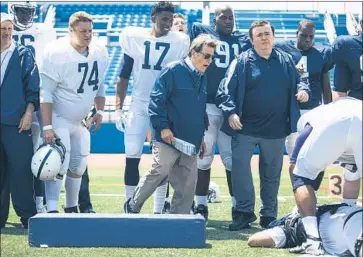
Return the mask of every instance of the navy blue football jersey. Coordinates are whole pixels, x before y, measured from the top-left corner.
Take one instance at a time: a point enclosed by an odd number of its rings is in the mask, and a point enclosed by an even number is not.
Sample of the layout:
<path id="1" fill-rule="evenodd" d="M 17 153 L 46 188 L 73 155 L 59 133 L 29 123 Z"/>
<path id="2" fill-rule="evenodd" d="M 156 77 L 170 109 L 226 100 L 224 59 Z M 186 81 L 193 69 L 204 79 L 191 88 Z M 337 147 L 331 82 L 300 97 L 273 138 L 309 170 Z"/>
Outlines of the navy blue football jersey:
<path id="1" fill-rule="evenodd" d="M 322 44 L 314 44 L 313 47 L 308 50 L 299 50 L 295 45 L 293 41 L 281 41 L 275 43 L 275 48 L 283 51 L 291 55 L 295 63 L 295 65 L 305 70 L 304 74 L 302 74 L 302 77 L 308 77 L 309 85 L 311 92 L 311 97 L 309 101 L 305 103 L 299 103 L 300 109 L 312 109 L 322 104 L 322 85 L 321 83 L 323 74 L 327 72 L 333 68 L 332 51 L 331 47 L 320 45 Z"/>
<path id="2" fill-rule="evenodd" d="M 335 69 L 334 78 L 334 83 L 333 90 L 339 92 L 346 92 L 350 96 L 362 100 L 363 90 L 363 80 L 362 39 L 362 32 L 358 35 L 354 36 L 341 36 L 336 39 L 333 44 L 333 60 L 336 65 Z"/>
<path id="3" fill-rule="evenodd" d="M 207 79 L 208 82 L 207 87 L 207 103 L 215 103 L 215 99 L 218 88 L 220 82 L 224 77 L 229 65 L 236 56 L 252 47 L 251 43 L 247 35 L 238 31 L 234 31 L 231 35 L 227 36 L 223 35 L 219 35 L 213 27 L 199 23 L 194 23 L 190 32 L 190 41 L 192 42 L 198 35 L 203 34 L 209 34 L 215 39 L 219 41 L 219 45 L 217 47 L 215 51 L 215 60 L 211 64 L 206 71 Z"/>

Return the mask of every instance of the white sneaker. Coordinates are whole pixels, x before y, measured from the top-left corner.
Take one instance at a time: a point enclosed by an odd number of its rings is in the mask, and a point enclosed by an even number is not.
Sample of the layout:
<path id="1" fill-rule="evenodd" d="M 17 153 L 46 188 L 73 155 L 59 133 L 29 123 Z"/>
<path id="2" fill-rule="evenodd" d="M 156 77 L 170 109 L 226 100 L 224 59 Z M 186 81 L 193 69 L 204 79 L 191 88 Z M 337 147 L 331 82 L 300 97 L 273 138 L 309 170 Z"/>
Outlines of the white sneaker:
<path id="1" fill-rule="evenodd" d="M 47 213 L 46 207 L 42 204 L 44 203 L 42 203 L 36 206 L 37 211 L 38 215 L 40 213 Z"/>

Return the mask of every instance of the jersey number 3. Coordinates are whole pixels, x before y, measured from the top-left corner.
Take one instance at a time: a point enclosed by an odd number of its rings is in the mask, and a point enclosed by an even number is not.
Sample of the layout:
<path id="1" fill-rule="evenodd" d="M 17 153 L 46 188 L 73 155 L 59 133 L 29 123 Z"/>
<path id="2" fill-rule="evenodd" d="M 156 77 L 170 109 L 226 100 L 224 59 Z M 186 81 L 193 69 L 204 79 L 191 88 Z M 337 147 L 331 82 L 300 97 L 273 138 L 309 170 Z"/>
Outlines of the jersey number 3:
<path id="1" fill-rule="evenodd" d="M 163 48 L 163 50 L 157 62 L 153 67 L 154 70 L 161 70 L 162 68 L 162 66 L 161 65 L 167 53 L 170 48 L 170 44 L 169 43 L 161 42 L 156 42 L 155 46 L 155 50 L 161 50 L 159 49 Z M 151 43 L 150 41 L 146 41 L 144 42 L 145 48 L 145 52 L 144 63 L 142 66 L 143 69 L 151 69 L 151 66 L 149 62 L 150 60 L 150 49 Z"/>
<path id="2" fill-rule="evenodd" d="M 98 89 L 98 85 L 99 81 L 98 74 L 98 65 L 97 61 L 94 61 L 93 64 L 91 72 L 87 82 L 89 86 L 93 86 L 93 91 L 99 90 Z M 89 67 L 87 62 L 85 63 L 79 63 L 78 66 L 78 71 L 79 73 L 83 72 L 83 77 L 80 85 L 78 89 L 77 88 L 77 93 L 82 94 L 80 93 L 84 93 L 84 88 L 83 88 L 88 72 Z"/>

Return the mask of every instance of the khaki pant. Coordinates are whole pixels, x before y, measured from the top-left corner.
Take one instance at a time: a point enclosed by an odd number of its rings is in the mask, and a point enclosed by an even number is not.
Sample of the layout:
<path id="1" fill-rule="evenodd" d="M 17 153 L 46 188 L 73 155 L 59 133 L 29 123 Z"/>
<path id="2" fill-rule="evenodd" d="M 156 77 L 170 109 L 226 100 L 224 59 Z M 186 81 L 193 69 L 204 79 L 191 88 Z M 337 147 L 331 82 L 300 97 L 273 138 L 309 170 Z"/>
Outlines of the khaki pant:
<path id="1" fill-rule="evenodd" d="M 152 169 L 149 171 L 141 178 L 139 183 L 130 202 L 130 205 L 133 211 L 139 212 L 146 200 L 152 195 L 156 188 L 164 184 L 169 181 L 174 190 L 174 194 L 172 200 L 170 213 L 175 214 L 189 214 L 194 196 L 197 179 L 197 156 L 190 157 L 171 147 L 165 144 L 157 142 L 154 142 L 152 151 L 153 157 Z"/>

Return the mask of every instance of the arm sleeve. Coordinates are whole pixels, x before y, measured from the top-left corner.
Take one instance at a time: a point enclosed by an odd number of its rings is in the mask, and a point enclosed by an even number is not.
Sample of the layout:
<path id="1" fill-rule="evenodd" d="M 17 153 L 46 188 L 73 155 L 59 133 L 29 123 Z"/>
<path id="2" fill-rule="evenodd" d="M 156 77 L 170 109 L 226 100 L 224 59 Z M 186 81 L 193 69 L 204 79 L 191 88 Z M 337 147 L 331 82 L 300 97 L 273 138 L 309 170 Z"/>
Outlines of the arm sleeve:
<path id="1" fill-rule="evenodd" d="M 190 43 L 198 36 L 199 32 L 198 33 L 198 28 L 194 22 L 192 25 L 192 27 L 189 33 L 190 41 Z"/>
<path id="2" fill-rule="evenodd" d="M 127 79 L 129 79 L 131 75 L 133 67 L 134 61 L 130 56 L 125 53 L 123 53 L 121 57 L 121 70 L 119 76 L 119 77 Z"/>
<path id="3" fill-rule="evenodd" d="M 25 100 L 27 104 L 32 103 L 36 112 L 39 108 L 39 99 L 40 81 L 39 72 L 33 55 L 28 48 L 27 50 L 26 48 L 23 58 L 24 58 L 22 63 L 23 67 L 21 68 L 25 69 L 25 74 L 23 78 L 23 82 L 25 94 Z"/>
<path id="4" fill-rule="evenodd" d="M 325 73 L 332 69 L 334 65 L 333 61 L 332 52 L 332 48 L 330 47 L 324 47 L 323 51 L 322 52 L 323 62 L 323 66 L 322 73 Z"/>
<path id="5" fill-rule="evenodd" d="M 226 73 L 225 78 L 222 79 L 219 86 L 216 97 L 216 106 L 222 110 L 225 117 L 229 117 L 232 114 L 236 113 L 236 105 L 235 98 L 239 81 L 238 74 L 238 69 L 239 67 L 238 62 L 239 58 L 233 60 L 230 65 Z"/>
<path id="6" fill-rule="evenodd" d="M 334 78 L 334 82 L 332 88 L 333 91 L 345 93 L 351 88 L 351 76 L 348 68 L 344 60 L 341 55 L 342 55 L 341 49 L 342 47 L 341 43 L 338 38 L 333 44 L 332 49 L 332 57 L 333 61 L 335 64 Z"/>
<path id="7" fill-rule="evenodd" d="M 41 74 L 41 81 L 42 81 L 40 89 L 40 103 L 53 103 L 53 99 L 52 99 L 54 91 L 56 90 L 58 83 L 51 78 L 44 74 Z"/>
<path id="8" fill-rule="evenodd" d="M 171 92 L 173 82 L 172 73 L 167 67 L 155 81 L 154 87 L 151 93 L 150 99 L 149 110 L 150 120 L 152 125 L 155 130 L 159 133 L 164 129 L 169 129 L 169 124 L 167 116 L 166 105 L 167 100 Z"/>

